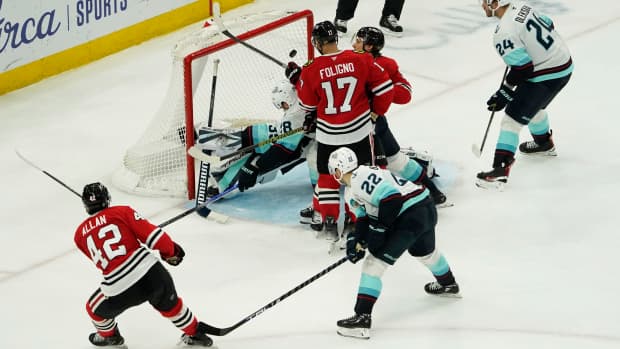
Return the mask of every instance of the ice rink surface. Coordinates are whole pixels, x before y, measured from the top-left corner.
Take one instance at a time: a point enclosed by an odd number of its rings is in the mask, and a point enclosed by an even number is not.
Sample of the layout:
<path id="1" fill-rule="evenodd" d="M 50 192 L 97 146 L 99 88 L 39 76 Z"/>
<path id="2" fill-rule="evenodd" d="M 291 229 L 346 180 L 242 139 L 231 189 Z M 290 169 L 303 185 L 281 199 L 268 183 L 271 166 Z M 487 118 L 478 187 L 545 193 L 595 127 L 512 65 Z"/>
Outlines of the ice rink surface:
<path id="1" fill-rule="evenodd" d="M 460 172 L 448 195 L 456 206 L 441 210 L 436 238 L 462 288 L 462 300 L 431 298 L 421 288 L 433 278 L 423 266 L 405 255 L 384 275 L 383 291 L 373 314 L 372 339 L 365 341 L 337 336 L 335 321 L 352 315 L 361 265 L 345 264 L 224 337 L 213 338 L 220 348 L 309 348 L 522 348 L 595 349 L 620 347 L 620 283 L 617 269 L 620 244 L 617 196 L 620 192 L 620 145 L 616 87 L 620 74 L 617 62 L 620 9 L 615 1 L 532 1 L 553 19 L 570 47 L 576 67 L 572 79 L 548 109 L 559 157 L 555 158 L 517 158 L 505 192 L 484 191 L 473 186 L 476 171 L 489 168 L 500 119 L 495 119 L 482 160 L 471 155 L 471 144 L 481 140 L 489 117 L 484 101 L 497 89 L 504 67 L 492 46 L 493 19 L 487 19 L 475 0 L 456 0 L 448 2 L 406 2 L 401 21 L 406 30 L 403 39 L 388 38 L 384 53 L 395 58 L 414 87 L 414 103 L 391 108 L 388 118 L 399 143 L 430 150 L 436 158 L 458 165 Z M 83 306 L 99 281 L 99 274 L 73 244 L 73 231 L 86 215 L 77 197 L 19 159 L 13 151 L 17 148 L 37 164 L 80 192 L 83 185 L 97 180 L 108 184 L 112 170 L 118 166 L 126 149 L 140 136 L 164 97 L 171 69 L 170 51 L 176 41 L 201 25 L 197 24 L 0 97 L 0 189 L 2 205 L 0 212 L 0 307 L 1 311 L 0 348 L 90 348 L 87 335 L 94 330 Z M 183 265 L 171 269 L 179 294 L 200 319 L 218 327 L 229 327 L 340 258 L 327 255 L 326 241 L 316 240 L 309 230 L 234 218 L 222 225 L 191 215 L 167 227 L 167 231 L 188 253 Z M 129 310 L 118 318 L 120 329 L 131 349 L 173 348 L 181 333 L 148 305 Z M 184 211 L 184 200 L 140 197 L 124 193 L 110 185 L 114 204 L 129 204 L 157 224 Z M 377 25 L 381 3 L 362 0 L 349 30 L 365 25 Z M 303 9 L 299 1 L 261 0 L 228 13 L 224 17 L 277 8 Z M 306 3 L 314 12 L 316 21 L 335 18 L 335 0 L 318 0 Z M 342 38 L 340 48 L 349 48 L 349 38 Z M 520 140 L 530 139 L 524 129 Z"/>

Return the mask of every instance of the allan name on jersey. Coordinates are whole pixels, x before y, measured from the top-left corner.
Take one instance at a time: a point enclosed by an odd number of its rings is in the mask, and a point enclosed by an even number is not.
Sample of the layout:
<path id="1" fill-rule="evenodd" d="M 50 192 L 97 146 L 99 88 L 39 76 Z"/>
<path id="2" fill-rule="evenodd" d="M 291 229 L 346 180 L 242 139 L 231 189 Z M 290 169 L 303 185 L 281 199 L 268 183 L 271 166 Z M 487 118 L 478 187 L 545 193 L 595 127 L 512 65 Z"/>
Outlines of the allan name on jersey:
<path id="1" fill-rule="evenodd" d="M 95 219 L 90 219 L 85 222 L 82 228 L 82 236 L 84 236 L 88 234 L 91 230 L 100 226 L 107 224 L 106 216 L 104 215 L 100 215 L 93 217 Z"/>

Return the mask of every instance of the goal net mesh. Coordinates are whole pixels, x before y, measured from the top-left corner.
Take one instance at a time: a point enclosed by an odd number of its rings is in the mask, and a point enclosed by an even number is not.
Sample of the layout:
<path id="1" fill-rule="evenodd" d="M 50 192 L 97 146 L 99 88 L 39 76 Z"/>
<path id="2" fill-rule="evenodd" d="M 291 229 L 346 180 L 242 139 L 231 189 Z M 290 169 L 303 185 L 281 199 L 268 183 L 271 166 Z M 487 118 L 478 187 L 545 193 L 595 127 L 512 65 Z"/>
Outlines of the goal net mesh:
<path id="1" fill-rule="evenodd" d="M 231 127 L 279 119 L 281 114 L 271 103 L 271 90 L 276 83 L 285 78 L 283 67 L 222 34 L 214 23 L 207 21 L 204 27 L 179 41 L 172 50 L 173 68 L 166 96 L 145 131 L 135 144 L 127 150 L 120 167 L 112 174 L 112 181 L 118 187 L 128 192 L 151 196 L 194 197 L 196 165 L 193 158 L 187 156 L 187 149 L 193 145 L 195 130 L 208 122 L 211 102 L 214 60 L 219 59 L 212 117 L 212 126 L 220 128 Z M 313 23 L 312 11 L 306 10 L 298 12 L 273 11 L 243 16 L 223 21 L 228 30 L 240 39 L 266 53 L 284 64 L 292 60 L 301 65 L 313 57 L 310 34 Z M 291 58 L 293 52 L 297 53 Z"/>

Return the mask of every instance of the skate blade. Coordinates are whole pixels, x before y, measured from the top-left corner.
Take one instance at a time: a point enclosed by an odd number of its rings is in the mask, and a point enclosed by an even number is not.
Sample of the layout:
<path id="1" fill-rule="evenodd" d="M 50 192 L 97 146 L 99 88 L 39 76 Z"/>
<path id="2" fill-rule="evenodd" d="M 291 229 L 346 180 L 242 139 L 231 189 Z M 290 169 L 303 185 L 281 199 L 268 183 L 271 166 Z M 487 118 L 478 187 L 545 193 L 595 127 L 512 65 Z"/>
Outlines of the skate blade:
<path id="1" fill-rule="evenodd" d="M 299 223 L 302 224 L 311 224 L 312 222 L 312 218 L 310 218 L 300 217 Z"/>
<path id="2" fill-rule="evenodd" d="M 218 349 L 218 345 L 217 347 L 214 343 L 210 346 L 204 346 L 199 344 L 193 345 L 189 345 L 183 342 L 184 341 L 179 341 L 176 346 L 179 347 L 183 348 L 183 347 L 187 348 L 206 347 L 212 349 Z M 127 349 L 126 347 L 125 349 Z"/>
<path id="3" fill-rule="evenodd" d="M 349 337 L 361 339 L 369 339 L 370 337 L 370 329 L 366 328 L 350 328 L 338 327 L 337 333 L 342 336 L 347 337 Z"/>
<path id="4" fill-rule="evenodd" d="M 558 155 L 555 149 L 552 149 L 550 150 L 542 152 L 530 153 L 521 152 L 520 150 L 520 154 L 527 155 L 525 156 L 540 157 L 550 156 L 554 157 Z"/>
<path id="5" fill-rule="evenodd" d="M 504 190 L 504 187 L 506 183 L 499 181 L 492 181 L 492 182 L 481 179 L 477 179 L 475 183 L 476 186 L 480 188 L 487 189 L 494 189 L 500 192 Z"/>
<path id="6" fill-rule="evenodd" d="M 458 299 L 463 298 L 460 292 L 455 294 L 453 293 L 446 293 L 436 294 L 428 293 L 429 295 L 437 297 L 446 298 L 453 298 Z"/>
<path id="7" fill-rule="evenodd" d="M 446 201 L 446 202 L 439 204 L 436 205 L 436 208 L 440 209 L 441 208 L 446 208 L 454 206 L 454 204 L 455 203 L 451 202 Z"/>

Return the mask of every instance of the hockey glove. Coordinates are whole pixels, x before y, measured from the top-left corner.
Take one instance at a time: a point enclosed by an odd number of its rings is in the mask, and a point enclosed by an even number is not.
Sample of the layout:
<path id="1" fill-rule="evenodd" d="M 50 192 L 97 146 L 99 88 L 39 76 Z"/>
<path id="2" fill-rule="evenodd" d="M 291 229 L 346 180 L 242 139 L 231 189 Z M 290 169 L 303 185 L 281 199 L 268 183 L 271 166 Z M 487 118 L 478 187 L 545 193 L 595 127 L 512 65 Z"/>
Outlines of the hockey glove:
<path id="1" fill-rule="evenodd" d="M 181 246 L 176 243 L 174 243 L 174 255 L 171 257 L 165 259 L 165 261 L 169 264 L 173 266 L 175 266 L 179 265 L 182 261 L 185 254 L 184 250 L 181 247 Z"/>
<path id="2" fill-rule="evenodd" d="M 258 168 L 249 161 L 240 169 L 238 180 L 238 189 L 242 192 L 252 187 L 256 184 L 258 173 L 259 172 Z"/>
<path id="3" fill-rule="evenodd" d="M 309 112 L 305 114 L 303 125 L 303 129 L 305 133 L 313 133 L 316 131 L 317 123 L 317 118 L 316 111 L 312 111 L 314 112 Z"/>
<path id="4" fill-rule="evenodd" d="M 487 109 L 490 111 L 499 111 L 504 109 L 506 105 L 514 100 L 515 91 L 514 91 L 506 85 L 504 85 L 492 95 L 487 102 Z"/>
<path id="5" fill-rule="evenodd" d="M 374 254 L 377 251 L 384 245 L 387 231 L 387 227 L 386 227 L 377 220 L 371 219 L 369 223 L 368 242 L 368 248 L 370 252 Z"/>
<path id="6" fill-rule="evenodd" d="M 362 245 L 358 241 L 357 237 L 353 234 L 349 234 L 347 238 L 346 247 L 347 259 L 354 264 L 365 257 L 365 251 Z"/>
<path id="7" fill-rule="evenodd" d="M 289 62 L 285 70 L 285 74 L 291 84 L 296 85 L 299 79 L 302 69 L 299 65 L 292 61 L 290 62 Z"/>

